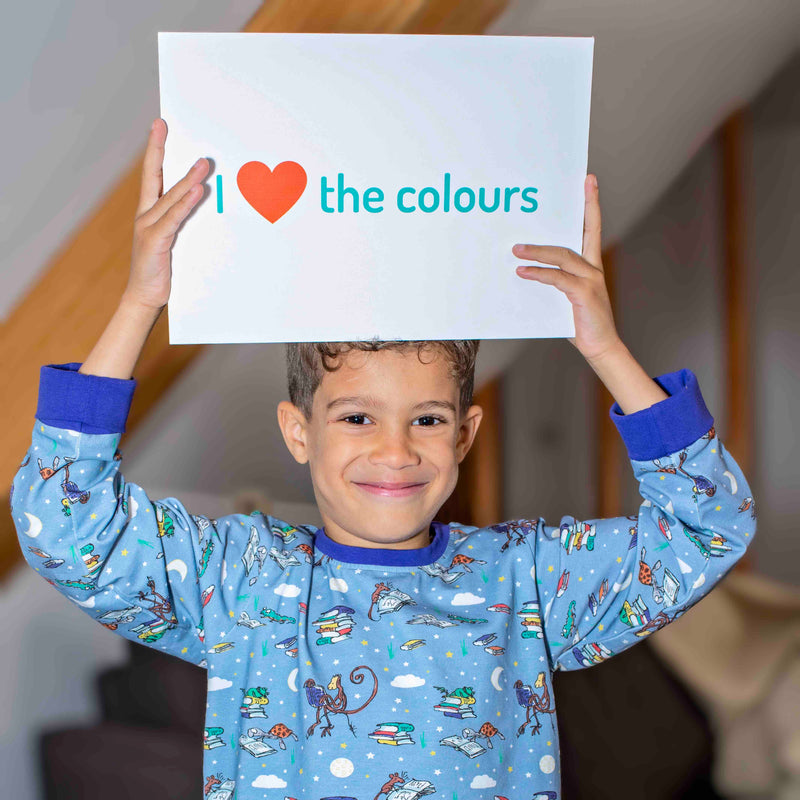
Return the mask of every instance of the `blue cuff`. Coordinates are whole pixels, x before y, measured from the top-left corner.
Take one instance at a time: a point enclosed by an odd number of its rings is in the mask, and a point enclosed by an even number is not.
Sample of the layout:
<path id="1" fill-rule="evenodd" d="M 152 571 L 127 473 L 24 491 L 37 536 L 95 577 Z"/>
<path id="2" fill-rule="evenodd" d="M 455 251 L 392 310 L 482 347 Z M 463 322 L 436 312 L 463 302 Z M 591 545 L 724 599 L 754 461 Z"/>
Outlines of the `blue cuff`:
<path id="1" fill-rule="evenodd" d="M 124 431 L 137 381 L 132 378 L 127 380 L 79 373 L 81 361 L 63 364 L 53 364 L 41 367 L 38 401 L 36 416 L 42 423 L 55 427 L 96 434 L 120 433 Z"/>
<path id="2" fill-rule="evenodd" d="M 692 371 L 685 369 L 654 378 L 655 382 L 670 396 L 654 405 L 626 416 L 616 402 L 611 406 L 610 415 L 624 441 L 631 460 L 643 461 L 657 459 L 685 448 L 707 433 L 715 423 L 705 404 L 696 377 Z"/>

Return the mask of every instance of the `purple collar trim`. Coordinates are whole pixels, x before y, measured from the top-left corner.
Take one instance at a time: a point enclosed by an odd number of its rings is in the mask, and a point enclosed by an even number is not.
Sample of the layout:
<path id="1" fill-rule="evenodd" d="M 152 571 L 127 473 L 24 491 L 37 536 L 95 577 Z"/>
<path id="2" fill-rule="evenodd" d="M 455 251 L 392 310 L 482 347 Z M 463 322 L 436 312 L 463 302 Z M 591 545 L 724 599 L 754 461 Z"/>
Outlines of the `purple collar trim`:
<path id="1" fill-rule="evenodd" d="M 344 545 L 329 538 L 322 527 L 314 532 L 314 542 L 317 549 L 330 558 L 347 563 L 384 566 L 421 566 L 433 563 L 444 553 L 449 541 L 449 524 L 434 521 L 431 525 L 434 535 L 431 544 L 423 548 L 411 549 L 372 548 Z"/>

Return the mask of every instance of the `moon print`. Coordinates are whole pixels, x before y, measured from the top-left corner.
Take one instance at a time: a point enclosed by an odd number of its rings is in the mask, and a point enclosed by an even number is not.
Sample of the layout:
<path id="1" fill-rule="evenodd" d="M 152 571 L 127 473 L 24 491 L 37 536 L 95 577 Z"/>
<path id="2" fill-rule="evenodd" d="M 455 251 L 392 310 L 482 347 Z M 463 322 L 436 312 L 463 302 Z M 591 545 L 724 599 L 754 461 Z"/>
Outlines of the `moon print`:
<path id="1" fill-rule="evenodd" d="M 335 758 L 330 765 L 330 771 L 334 776 L 344 778 L 348 777 L 354 772 L 354 766 L 352 760 L 345 758 Z"/>
<path id="2" fill-rule="evenodd" d="M 24 512 L 29 521 L 29 529 L 25 531 L 26 535 L 32 538 L 37 538 L 42 529 L 42 523 L 40 519 L 34 515 L 28 512 Z"/>
<path id="3" fill-rule="evenodd" d="M 731 491 L 732 495 L 736 495 L 738 491 L 738 485 L 735 477 L 730 471 L 726 471 L 722 474 L 729 479 L 731 486 Z"/>
<path id="4" fill-rule="evenodd" d="M 288 685 L 291 691 L 297 692 L 296 680 L 298 672 L 298 668 L 294 668 L 290 673 L 288 677 Z"/>
<path id="5" fill-rule="evenodd" d="M 502 672 L 504 668 L 498 665 L 492 672 L 490 680 L 493 687 L 498 691 L 502 691 L 502 688 L 499 683 L 499 679 Z"/>
<path id="6" fill-rule="evenodd" d="M 540 770 L 545 774 L 550 774 L 554 772 L 556 765 L 554 757 L 550 755 L 545 755 L 540 759 L 539 766 Z"/>
<path id="7" fill-rule="evenodd" d="M 187 567 L 184 561 L 180 559 L 176 559 L 167 564 L 167 571 L 173 570 L 178 572 L 181 576 L 181 583 L 185 580 L 187 572 Z"/>
<path id="8" fill-rule="evenodd" d="M 705 574 L 701 573 L 692 585 L 692 588 L 695 589 L 701 587 L 705 582 Z"/>
<path id="9" fill-rule="evenodd" d="M 633 572 L 629 573 L 621 584 L 615 582 L 613 586 L 613 591 L 616 593 L 626 588 L 630 585 L 632 578 L 632 573 Z"/>

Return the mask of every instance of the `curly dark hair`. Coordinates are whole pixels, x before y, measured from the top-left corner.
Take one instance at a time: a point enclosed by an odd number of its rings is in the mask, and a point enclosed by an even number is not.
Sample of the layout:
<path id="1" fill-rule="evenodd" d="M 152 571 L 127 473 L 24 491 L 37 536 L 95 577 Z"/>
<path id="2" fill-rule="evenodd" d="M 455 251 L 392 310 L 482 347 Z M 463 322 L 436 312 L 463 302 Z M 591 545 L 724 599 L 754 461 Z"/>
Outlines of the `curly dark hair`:
<path id="1" fill-rule="evenodd" d="M 460 394 L 459 399 L 460 411 L 463 415 L 471 405 L 474 387 L 474 369 L 480 342 L 479 340 L 433 340 L 411 341 L 401 340 L 385 341 L 371 340 L 344 342 L 312 342 L 288 343 L 286 351 L 288 389 L 291 402 L 302 411 L 307 420 L 311 419 L 313 396 L 323 379 L 323 370 L 330 372 L 336 371 L 342 363 L 335 363 L 337 358 L 352 350 L 372 352 L 383 350 L 395 350 L 406 353 L 416 347 L 420 363 L 431 363 L 423 360 L 422 353 L 428 351 L 439 351 L 450 365 L 451 374 L 459 386 Z"/>

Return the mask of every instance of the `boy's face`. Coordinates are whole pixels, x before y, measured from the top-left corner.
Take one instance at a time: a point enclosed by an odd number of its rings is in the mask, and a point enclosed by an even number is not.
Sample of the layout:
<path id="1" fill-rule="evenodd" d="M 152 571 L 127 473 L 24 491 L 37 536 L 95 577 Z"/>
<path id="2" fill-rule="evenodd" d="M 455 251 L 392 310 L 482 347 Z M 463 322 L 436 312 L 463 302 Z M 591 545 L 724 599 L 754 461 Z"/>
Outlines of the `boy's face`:
<path id="1" fill-rule="evenodd" d="M 423 350 L 421 363 L 415 347 L 407 352 L 384 350 L 373 352 L 351 351 L 338 358 L 342 365 L 335 372 L 326 372 L 314 397 L 310 422 L 294 404 L 284 401 L 278 405 L 278 420 L 288 448 L 298 462 L 309 463 L 316 499 L 327 535 L 343 544 L 367 547 L 415 548 L 427 546 L 429 525 L 456 485 L 459 465 L 471 446 L 483 412 L 478 406 L 472 406 L 462 418 L 458 415 L 459 389 L 440 350 Z"/>

